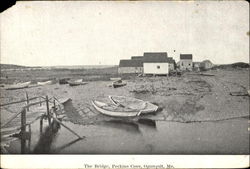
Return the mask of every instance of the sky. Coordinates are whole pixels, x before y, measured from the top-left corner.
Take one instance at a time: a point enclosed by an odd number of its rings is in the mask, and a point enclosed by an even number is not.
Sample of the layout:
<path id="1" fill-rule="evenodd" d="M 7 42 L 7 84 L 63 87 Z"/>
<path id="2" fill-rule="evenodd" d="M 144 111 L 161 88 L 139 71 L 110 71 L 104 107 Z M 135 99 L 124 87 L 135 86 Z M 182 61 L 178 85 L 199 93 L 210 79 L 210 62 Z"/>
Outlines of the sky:
<path id="1" fill-rule="evenodd" d="M 179 61 L 179 55 L 187 53 L 193 54 L 193 61 L 201 61 L 207 59 L 211 60 L 214 64 L 225 64 L 237 62 L 245 62 L 249 63 L 249 4 L 245 1 L 227 1 L 185 2 L 181 1 L 169 2 L 137 2 L 133 1 L 127 2 L 94 2 L 88 1 L 84 2 L 78 1 L 18 1 L 16 5 L 1 13 L 1 50 L 0 63 L 32 66 L 78 65 L 118 65 L 120 59 L 130 59 L 131 56 L 142 56 L 144 52 L 167 52 L 169 57 L 173 57 L 177 61 Z"/>

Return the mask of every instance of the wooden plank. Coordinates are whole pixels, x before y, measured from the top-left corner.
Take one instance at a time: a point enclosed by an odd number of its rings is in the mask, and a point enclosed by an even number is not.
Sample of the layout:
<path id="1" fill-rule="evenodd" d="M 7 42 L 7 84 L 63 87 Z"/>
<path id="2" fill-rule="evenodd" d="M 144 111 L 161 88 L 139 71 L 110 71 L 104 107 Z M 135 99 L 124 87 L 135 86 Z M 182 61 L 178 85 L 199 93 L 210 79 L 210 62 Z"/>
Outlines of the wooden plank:
<path id="1" fill-rule="evenodd" d="M 27 99 L 23 99 L 23 100 L 13 102 L 2 104 L 0 104 L 0 107 L 9 105 L 16 104 L 24 102 L 27 102 Z M 29 98 L 30 101 L 36 99 L 40 97 L 32 97 L 34 98 Z"/>
<path id="2" fill-rule="evenodd" d="M 8 124 L 20 114 L 24 111 L 26 110 L 24 109 L 23 109 L 18 113 L 17 113 L 10 118 L 7 122 L 1 125 L 1 128 L 7 125 Z"/>
<path id="3" fill-rule="evenodd" d="M 24 106 L 20 112 L 14 115 L 5 123 L 1 125 L 1 128 L 7 125 L 8 124 L 19 115 L 24 111 L 25 111 L 26 108 L 37 104 L 40 104 L 40 100 L 39 102 L 30 103 L 29 105 Z M 46 101 L 41 101 L 44 102 Z"/>
<path id="4" fill-rule="evenodd" d="M 84 137 L 79 136 L 78 134 L 71 129 L 65 125 L 60 121 L 56 118 L 52 116 L 51 116 L 54 120 L 60 124 L 68 130 L 79 138 L 83 139 Z"/>

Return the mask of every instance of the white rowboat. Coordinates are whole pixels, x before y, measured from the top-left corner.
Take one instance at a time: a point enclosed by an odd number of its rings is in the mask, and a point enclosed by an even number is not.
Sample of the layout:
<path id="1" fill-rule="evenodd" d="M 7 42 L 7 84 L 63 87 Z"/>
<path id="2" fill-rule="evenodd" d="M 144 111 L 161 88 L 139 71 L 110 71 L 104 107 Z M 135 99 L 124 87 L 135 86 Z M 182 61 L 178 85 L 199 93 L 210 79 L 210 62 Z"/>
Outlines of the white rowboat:
<path id="1" fill-rule="evenodd" d="M 49 85 L 53 83 L 52 82 L 51 80 L 49 81 L 41 82 L 37 82 L 37 85 L 41 86 L 45 85 Z"/>
<path id="2" fill-rule="evenodd" d="M 28 82 L 20 83 L 9 85 L 4 88 L 7 90 L 12 90 L 25 88 L 29 87 L 29 86 L 31 83 L 31 81 Z"/>
<path id="3" fill-rule="evenodd" d="M 120 107 L 116 106 L 116 105 L 104 103 L 99 101 L 94 101 L 96 100 L 92 101 L 92 103 L 96 110 L 105 115 L 116 117 L 133 117 L 138 116 L 142 113 L 141 112 L 140 110 L 136 110 Z"/>
<path id="4" fill-rule="evenodd" d="M 122 107 L 136 110 L 140 110 L 142 114 L 149 113 L 157 111 L 158 107 L 158 106 L 155 105 L 149 102 L 148 102 L 138 99 L 130 97 L 120 96 L 109 96 L 110 100 L 116 105 Z"/>

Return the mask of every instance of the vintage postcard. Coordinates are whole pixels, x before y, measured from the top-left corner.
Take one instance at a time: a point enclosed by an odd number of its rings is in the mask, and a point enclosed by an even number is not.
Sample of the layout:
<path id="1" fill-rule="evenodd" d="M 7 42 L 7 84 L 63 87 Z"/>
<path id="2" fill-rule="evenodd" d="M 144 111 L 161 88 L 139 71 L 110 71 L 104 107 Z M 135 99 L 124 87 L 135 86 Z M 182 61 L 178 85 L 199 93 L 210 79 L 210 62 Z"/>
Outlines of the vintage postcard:
<path id="1" fill-rule="evenodd" d="M 250 130 L 249 111 L 249 4 L 245 1 L 19 1 L 11 7 L 1 13 L 1 77 L 0 81 L 1 141 L 1 168 L 30 168 L 35 163 L 44 168 L 54 167 L 59 168 L 136 168 L 140 169 L 191 168 L 197 167 L 214 168 L 240 168 L 249 166 L 249 134 Z"/>

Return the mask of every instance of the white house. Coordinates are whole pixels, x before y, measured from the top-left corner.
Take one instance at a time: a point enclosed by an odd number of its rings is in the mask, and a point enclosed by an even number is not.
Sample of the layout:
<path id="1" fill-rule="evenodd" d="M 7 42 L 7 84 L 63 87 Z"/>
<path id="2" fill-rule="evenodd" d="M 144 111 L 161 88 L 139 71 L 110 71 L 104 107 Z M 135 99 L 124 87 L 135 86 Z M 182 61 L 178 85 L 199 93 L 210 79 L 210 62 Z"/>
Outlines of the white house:
<path id="1" fill-rule="evenodd" d="M 180 54 L 180 59 L 179 64 L 180 70 L 189 70 L 191 71 L 193 67 L 192 54 Z"/>
<path id="2" fill-rule="evenodd" d="M 144 74 L 163 75 L 167 75 L 169 72 L 169 62 L 168 64 L 169 58 L 168 60 L 167 54 L 166 52 L 163 52 L 159 53 L 144 53 L 143 62 L 143 72 Z"/>

